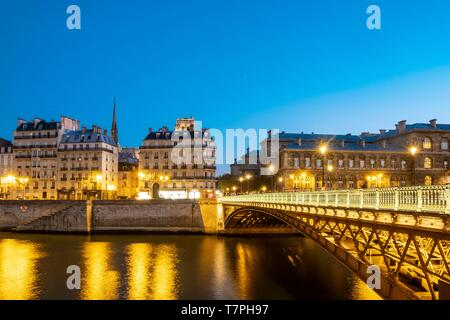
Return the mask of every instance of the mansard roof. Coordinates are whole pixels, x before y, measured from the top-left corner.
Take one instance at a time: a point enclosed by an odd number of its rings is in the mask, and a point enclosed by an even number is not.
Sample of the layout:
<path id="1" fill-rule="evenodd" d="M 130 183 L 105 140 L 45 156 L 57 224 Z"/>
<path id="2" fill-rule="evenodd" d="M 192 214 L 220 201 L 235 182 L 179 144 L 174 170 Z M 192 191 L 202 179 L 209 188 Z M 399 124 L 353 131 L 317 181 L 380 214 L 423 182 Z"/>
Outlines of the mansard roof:
<path id="1" fill-rule="evenodd" d="M 12 146 L 12 145 L 11 141 L 0 138 L 0 146 L 3 147 Z"/>
<path id="2" fill-rule="evenodd" d="M 88 129 L 85 131 L 80 130 L 74 131 L 69 131 L 65 132 L 61 140 L 61 144 L 80 143 L 90 143 L 103 142 L 108 144 L 112 146 L 117 146 L 113 138 L 102 133 L 97 132 L 92 129 Z"/>
<path id="3" fill-rule="evenodd" d="M 47 121 L 40 119 L 36 119 L 36 121 L 30 121 L 25 123 L 21 123 L 16 129 L 16 131 L 28 131 L 47 130 L 56 130 L 60 127 L 60 122 L 54 121 L 47 122 Z"/>

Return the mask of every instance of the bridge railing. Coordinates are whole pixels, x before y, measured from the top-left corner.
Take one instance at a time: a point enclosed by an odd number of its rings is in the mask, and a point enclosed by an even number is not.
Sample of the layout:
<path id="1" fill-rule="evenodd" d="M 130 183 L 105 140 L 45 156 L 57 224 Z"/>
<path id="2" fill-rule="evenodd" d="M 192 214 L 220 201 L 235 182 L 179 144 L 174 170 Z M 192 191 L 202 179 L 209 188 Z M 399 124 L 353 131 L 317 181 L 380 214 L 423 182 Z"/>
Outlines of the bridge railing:
<path id="1" fill-rule="evenodd" d="M 450 185 L 435 185 L 433 186 L 421 186 L 398 188 L 366 189 L 309 192 L 295 192 L 252 194 L 248 195 L 228 196 L 222 198 L 223 203 L 246 203 L 250 202 L 284 204 L 306 205 L 351 208 L 384 209 L 398 211 L 411 211 L 450 214 Z"/>

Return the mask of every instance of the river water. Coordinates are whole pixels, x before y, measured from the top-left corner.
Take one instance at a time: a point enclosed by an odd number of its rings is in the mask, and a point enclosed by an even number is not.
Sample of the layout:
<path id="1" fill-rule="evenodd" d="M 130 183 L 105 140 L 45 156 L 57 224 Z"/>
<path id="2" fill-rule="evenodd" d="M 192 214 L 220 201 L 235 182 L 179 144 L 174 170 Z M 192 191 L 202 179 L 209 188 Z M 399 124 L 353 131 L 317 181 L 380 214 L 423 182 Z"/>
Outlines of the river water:
<path id="1" fill-rule="evenodd" d="M 50 235 L 0 233 L 0 299 L 232 299 L 380 299 L 377 295 L 344 266 L 310 239 L 302 237 L 277 237 L 239 238 L 193 235 Z M 81 271 L 81 290 L 69 290 L 65 282 L 69 276 L 66 272 L 69 265 L 78 265 Z"/>

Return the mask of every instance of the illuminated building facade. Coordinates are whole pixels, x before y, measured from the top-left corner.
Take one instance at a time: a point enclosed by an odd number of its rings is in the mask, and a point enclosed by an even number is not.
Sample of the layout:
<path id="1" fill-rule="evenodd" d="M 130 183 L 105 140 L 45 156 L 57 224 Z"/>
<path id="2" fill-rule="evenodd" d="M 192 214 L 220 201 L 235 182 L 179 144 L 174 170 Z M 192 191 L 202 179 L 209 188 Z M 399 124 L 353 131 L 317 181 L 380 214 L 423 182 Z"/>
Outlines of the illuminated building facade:
<path id="1" fill-rule="evenodd" d="M 138 195 L 139 189 L 139 179 L 138 175 L 139 165 L 138 155 L 140 150 L 136 148 L 125 148 L 120 151 L 119 156 L 118 179 L 118 199 L 136 199 Z"/>
<path id="2" fill-rule="evenodd" d="M 139 198 L 143 199 L 148 198 L 189 198 L 210 197 L 214 195 L 216 182 L 215 145 L 207 129 L 196 130 L 194 118 L 182 118 L 177 120 L 174 131 L 170 131 L 166 126 L 157 131 L 150 130 L 140 146 L 139 167 Z"/>
<path id="3" fill-rule="evenodd" d="M 48 121 L 38 118 L 28 122 L 19 118 L 17 123 L 17 127 L 14 133 L 13 147 L 14 161 L 14 173 L 16 180 L 13 190 L 12 199 L 43 200 L 57 198 L 57 193 L 56 186 L 57 182 L 58 162 L 57 158 L 58 148 L 62 137 L 65 132 L 79 129 L 79 121 L 61 115 L 60 121 Z"/>
<path id="4" fill-rule="evenodd" d="M 90 130 L 84 127 L 80 130 L 66 132 L 63 136 L 57 152 L 58 166 L 58 171 L 57 187 L 59 199 L 83 200 L 92 199 L 113 199 L 117 198 L 118 177 L 118 148 L 112 136 L 108 136 L 107 130 L 102 131 L 100 127 L 94 125 Z"/>
<path id="5" fill-rule="evenodd" d="M 11 142 L 0 138 L 0 199 L 10 199 L 10 194 L 12 179 L 13 174 L 14 176 L 14 162 L 13 147 Z"/>
<path id="6" fill-rule="evenodd" d="M 279 135 L 279 143 L 280 169 L 277 174 L 284 180 L 283 190 L 299 191 L 304 190 L 370 188 L 378 188 L 417 185 L 425 185 L 450 183 L 449 176 L 449 170 L 450 152 L 449 148 L 450 132 L 450 124 L 439 124 L 434 119 L 427 123 L 406 124 L 406 121 L 400 121 L 393 130 L 382 130 L 375 134 L 366 132 L 359 135 L 354 135 L 294 134 L 282 132 Z"/>

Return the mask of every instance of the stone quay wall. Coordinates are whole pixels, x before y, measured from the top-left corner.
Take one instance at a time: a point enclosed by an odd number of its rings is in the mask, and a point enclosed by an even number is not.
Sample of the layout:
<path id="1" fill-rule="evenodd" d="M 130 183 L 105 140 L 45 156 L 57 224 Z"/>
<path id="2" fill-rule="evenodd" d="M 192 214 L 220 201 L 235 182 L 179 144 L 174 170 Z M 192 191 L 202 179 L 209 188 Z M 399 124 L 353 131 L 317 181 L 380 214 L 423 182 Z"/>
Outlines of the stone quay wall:
<path id="1" fill-rule="evenodd" d="M 218 220 L 218 205 L 216 201 L 204 200 L 161 200 L 139 201 L 130 200 L 108 201 L 58 201 L 0 201 L 0 230 L 47 232 L 163 232 L 171 233 L 175 232 L 216 233 Z"/>

